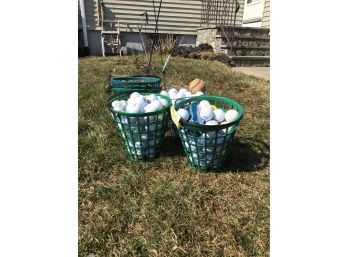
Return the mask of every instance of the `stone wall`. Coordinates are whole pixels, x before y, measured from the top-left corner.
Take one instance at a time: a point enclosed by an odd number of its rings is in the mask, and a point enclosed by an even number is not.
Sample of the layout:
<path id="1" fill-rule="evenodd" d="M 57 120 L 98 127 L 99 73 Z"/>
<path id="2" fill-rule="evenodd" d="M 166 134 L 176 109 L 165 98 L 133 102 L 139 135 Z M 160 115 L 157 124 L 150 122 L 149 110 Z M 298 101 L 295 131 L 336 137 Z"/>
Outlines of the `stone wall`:
<path id="1" fill-rule="evenodd" d="M 216 39 L 217 33 L 217 29 L 215 28 L 211 28 L 207 28 L 198 29 L 197 31 L 197 35 L 196 46 L 200 45 L 201 44 L 208 44 L 212 46 L 214 53 L 222 53 L 221 50 L 221 43 L 222 43 L 221 39 L 217 38 Z"/>

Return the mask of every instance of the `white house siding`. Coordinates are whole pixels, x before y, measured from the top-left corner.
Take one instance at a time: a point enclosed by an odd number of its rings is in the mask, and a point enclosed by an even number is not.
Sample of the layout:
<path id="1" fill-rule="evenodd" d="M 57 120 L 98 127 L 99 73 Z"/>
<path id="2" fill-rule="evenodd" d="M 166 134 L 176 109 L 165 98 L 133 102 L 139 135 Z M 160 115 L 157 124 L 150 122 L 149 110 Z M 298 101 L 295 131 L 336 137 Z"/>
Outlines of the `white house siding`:
<path id="1" fill-rule="evenodd" d="M 152 0 L 104 0 L 104 20 L 119 20 L 121 32 L 137 32 L 137 26 L 142 26 L 142 31 L 152 33 L 154 32 L 155 21 Z M 197 30 L 201 25 L 201 15 L 202 1 L 198 0 L 163 0 L 159 21 L 159 32 L 164 33 L 196 35 Z M 98 22 L 98 7 L 97 0 L 85 0 L 86 21 L 88 29 L 96 29 L 100 28 L 100 24 Z M 242 21 L 244 1 L 240 0 L 241 7 L 236 17 L 236 25 L 241 27 Z M 149 19 L 149 24 L 145 26 L 145 18 L 143 15 L 143 22 L 141 22 L 141 14 L 147 11 Z M 159 0 L 155 0 L 156 7 L 159 7 Z"/>
<path id="2" fill-rule="evenodd" d="M 106 0 L 104 6 L 104 19 L 111 20 L 119 20 L 121 31 L 131 31 L 138 32 L 137 26 L 142 26 L 143 33 L 144 32 L 154 33 L 155 20 L 152 0 Z M 199 27 L 201 19 L 201 1 L 193 0 L 194 1 L 178 0 L 163 0 L 158 25 L 159 33 L 186 34 L 192 35 L 196 33 L 196 29 Z M 143 22 L 141 22 L 141 14 L 146 11 L 148 14 L 149 24 L 145 26 L 145 16 L 143 16 Z M 159 7 L 159 0 L 155 0 L 156 7 Z"/>
<path id="3" fill-rule="evenodd" d="M 100 31 L 101 29 L 100 18 L 98 14 L 98 5 L 103 1 L 104 15 L 104 20 L 118 20 L 120 23 L 120 29 L 122 33 L 123 46 L 128 47 L 128 45 L 136 45 L 141 48 L 140 39 L 138 33 L 138 26 L 142 27 L 142 32 L 154 33 L 155 21 L 152 0 L 84 0 L 85 4 L 86 20 L 91 51 L 92 54 L 100 55 Z M 161 10 L 158 26 L 159 33 L 164 33 L 179 34 L 185 36 L 181 44 L 186 45 L 195 45 L 196 37 L 198 28 L 207 24 L 201 24 L 202 0 L 163 0 Z M 236 26 L 241 26 L 242 22 L 244 0 L 239 0 L 240 4 L 240 9 L 236 16 Z M 143 16 L 143 22 L 141 22 L 141 14 L 147 11 L 149 19 L 149 24 L 145 26 L 145 16 Z M 161 0 L 155 0 L 155 4 L 157 9 Z M 79 8 L 79 29 L 81 29 L 80 14 Z M 213 22 L 208 25 L 216 25 Z M 123 33 L 125 32 L 134 32 L 132 33 Z"/>
<path id="4" fill-rule="evenodd" d="M 270 0 L 265 0 L 264 13 L 263 12 L 262 28 L 270 28 Z"/>
<path id="5" fill-rule="evenodd" d="M 100 25 L 98 21 L 99 20 L 98 15 L 98 7 L 97 0 L 84 0 L 85 8 L 86 21 L 87 29 L 92 30 L 100 28 Z M 81 24 L 80 7 L 79 0 L 78 3 L 78 23 L 80 29 Z"/>

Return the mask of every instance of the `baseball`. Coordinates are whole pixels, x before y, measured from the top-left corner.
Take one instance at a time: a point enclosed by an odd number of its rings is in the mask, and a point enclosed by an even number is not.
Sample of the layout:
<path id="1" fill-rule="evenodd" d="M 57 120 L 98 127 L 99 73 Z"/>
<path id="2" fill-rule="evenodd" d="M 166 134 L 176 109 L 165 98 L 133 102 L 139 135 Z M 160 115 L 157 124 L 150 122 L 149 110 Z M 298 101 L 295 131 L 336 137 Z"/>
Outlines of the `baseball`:
<path id="1" fill-rule="evenodd" d="M 200 91 L 204 92 L 205 90 L 205 82 L 203 80 L 199 79 L 195 79 L 192 81 L 191 82 L 189 86 L 189 90 L 191 93 L 195 93 L 199 91 Z"/>

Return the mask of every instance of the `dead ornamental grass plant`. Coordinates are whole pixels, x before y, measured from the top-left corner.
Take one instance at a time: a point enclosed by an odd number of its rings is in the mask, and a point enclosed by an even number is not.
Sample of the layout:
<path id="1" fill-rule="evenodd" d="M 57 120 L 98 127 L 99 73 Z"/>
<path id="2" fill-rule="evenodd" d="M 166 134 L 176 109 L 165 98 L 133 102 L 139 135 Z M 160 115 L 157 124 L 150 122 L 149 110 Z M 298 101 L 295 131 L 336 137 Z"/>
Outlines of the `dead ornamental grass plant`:
<path id="1" fill-rule="evenodd" d="M 126 75 L 131 68 L 131 57 L 114 57 L 110 58 L 89 57 L 79 59 L 79 222 L 79 256 L 84 257 L 90 254 L 97 256 L 259 256 L 269 256 L 269 88 L 269 82 L 232 71 L 222 63 L 176 57 L 171 59 L 170 68 L 167 74 L 168 84 L 187 84 L 196 77 L 206 81 L 208 93 L 232 98 L 241 103 L 245 111 L 245 115 L 236 134 L 233 151 L 222 173 L 200 173 L 189 167 L 180 142 L 166 137 L 160 159 L 148 162 L 138 162 L 128 160 L 120 139 L 116 136 L 116 130 L 105 107 L 105 102 L 109 95 L 105 91 L 109 70 L 114 69 L 119 76 Z M 154 55 L 155 61 L 159 61 L 160 56 Z"/>

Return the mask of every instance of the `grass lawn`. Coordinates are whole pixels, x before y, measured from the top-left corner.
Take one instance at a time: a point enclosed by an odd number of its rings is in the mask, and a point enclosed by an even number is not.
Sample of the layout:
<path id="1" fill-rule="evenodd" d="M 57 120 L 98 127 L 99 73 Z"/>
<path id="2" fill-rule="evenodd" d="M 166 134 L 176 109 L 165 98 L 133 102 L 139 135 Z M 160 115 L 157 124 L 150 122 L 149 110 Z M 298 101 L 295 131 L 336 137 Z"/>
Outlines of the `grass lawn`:
<path id="1" fill-rule="evenodd" d="M 226 96 L 234 99 L 244 107 L 245 115 L 236 134 L 232 152 L 223 171 L 218 173 L 201 173 L 192 169 L 186 161 L 180 142 L 166 137 L 161 157 L 151 162 L 139 162 L 128 160 L 124 149 L 105 105 L 107 99 L 110 95 L 105 91 L 108 78 L 108 71 L 114 68 L 118 75 L 133 75 L 134 71 L 133 61 L 134 57 L 88 57 L 79 59 L 79 188 L 79 256 L 86 256 L 92 252 L 97 256 L 264 256 L 269 256 L 269 124 L 269 85 L 267 81 L 232 71 L 222 63 L 178 58 L 171 58 L 167 80 L 169 85 L 187 85 L 193 78 L 200 78 L 207 82 L 207 94 Z"/>

